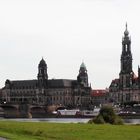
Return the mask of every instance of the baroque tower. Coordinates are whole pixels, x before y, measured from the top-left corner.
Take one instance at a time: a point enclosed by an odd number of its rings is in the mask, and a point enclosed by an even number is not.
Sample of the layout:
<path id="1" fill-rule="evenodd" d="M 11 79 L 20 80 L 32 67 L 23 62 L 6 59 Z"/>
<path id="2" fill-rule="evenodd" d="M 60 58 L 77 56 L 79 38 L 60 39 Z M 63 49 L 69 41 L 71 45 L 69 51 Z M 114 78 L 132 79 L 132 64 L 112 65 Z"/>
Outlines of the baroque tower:
<path id="1" fill-rule="evenodd" d="M 120 77 L 120 88 L 127 88 L 131 87 L 132 83 L 133 74 L 132 65 L 132 60 L 131 45 L 131 40 L 129 36 L 129 33 L 127 29 L 127 22 L 126 24 L 126 28 L 124 32 L 124 37 L 122 39 L 122 47 L 121 62 L 121 70 L 119 75 Z"/>
<path id="2" fill-rule="evenodd" d="M 45 61 L 42 57 L 42 59 L 39 64 L 38 67 L 38 74 L 37 78 L 38 76 L 38 81 L 39 87 L 46 87 L 47 85 L 48 76 L 47 71 L 47 66 Z"/>
<path id="3" fill-rule="evenodd" d="M 88 76 L 86 67 L 84 63 L 82 61 L 81 67 L 80 65 L 79 73 L 77 77 L 77 81 L 82 85 L 85 87 L 88 87 Z"/>

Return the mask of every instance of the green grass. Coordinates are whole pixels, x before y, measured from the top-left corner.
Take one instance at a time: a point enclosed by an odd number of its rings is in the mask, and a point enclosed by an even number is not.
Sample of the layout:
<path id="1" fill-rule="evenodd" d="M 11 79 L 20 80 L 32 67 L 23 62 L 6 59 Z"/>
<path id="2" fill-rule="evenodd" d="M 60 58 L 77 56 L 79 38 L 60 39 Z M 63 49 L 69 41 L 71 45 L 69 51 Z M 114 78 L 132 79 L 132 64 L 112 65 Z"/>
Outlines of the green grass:
<path id="1" fill-rule="evenodd" d="M 4 121 L 0 121 L 0 136 L 8 138 L 10 140 L 140 140 L 140 125 L 103 125 L 85 124 L 68 124 L 56 123 L 36 122 L 22 122 Z"/>

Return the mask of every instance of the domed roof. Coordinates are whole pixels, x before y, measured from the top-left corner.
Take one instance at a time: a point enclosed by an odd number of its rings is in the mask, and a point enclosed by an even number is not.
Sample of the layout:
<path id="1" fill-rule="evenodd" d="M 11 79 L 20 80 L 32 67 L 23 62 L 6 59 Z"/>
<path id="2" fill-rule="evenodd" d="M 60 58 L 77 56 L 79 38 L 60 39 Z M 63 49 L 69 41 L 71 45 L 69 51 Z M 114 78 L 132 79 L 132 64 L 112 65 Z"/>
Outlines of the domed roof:
<path id="1" fill-rule="evenodd" d="M 5 83 L 6 84 L 10 84 L 11 83 L 9 79 L 7 79 Z"/>
<path id="2" fill-rule="evenodd" d="M 42 57 L 42 59 L 39 64 L 39 67 L 43 66 L 47 66 L 45 61 Z"/>
<path id="3" fill-rule="evenodd" d="M 124 35 L 127 36 L 129 35 L 129 33 L 127 29 L 127 22 L 126 24 L 126 28 L 124 32 Z"/>
<path id="4" fill-rule="evenodd" d="M 83 68 L 86 70 L 86 67 L 83 61 L 81 65 L 80 64 L 80 69 Z"/>

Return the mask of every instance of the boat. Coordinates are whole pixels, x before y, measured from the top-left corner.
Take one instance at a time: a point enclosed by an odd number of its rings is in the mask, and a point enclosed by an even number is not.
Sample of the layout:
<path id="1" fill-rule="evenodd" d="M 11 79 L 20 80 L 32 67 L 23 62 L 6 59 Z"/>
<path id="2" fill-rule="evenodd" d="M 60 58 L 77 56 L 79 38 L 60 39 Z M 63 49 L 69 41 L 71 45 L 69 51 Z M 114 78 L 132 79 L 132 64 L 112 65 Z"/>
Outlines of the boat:
<path id="1" fill-rule="evenodd" d="M 93 110 L 82 110 L 81 112 L 81 116 L 86 117 L 94 117 L 98 115 L 100 110 L 100 108 L 96 108 Z"/>
<path id="2" fill-rule="evenodd" d="M 58 110 L 52 113 L 56 114 L 56 116 L 61 117 L 80 117 L 78 118 L 83 117 L 94 117 L 98 115 L 100 110 L 100 108 L 96 108 L 93 110 L 85 110 L 73 109 L 69 110 L 69 109 Z"/>
<path id="3" fill-rule="evenodd" d="M 79 114 L 80 110 L 78 109 L 74 109 L 68 110 L 70 109 L 66 109 L 62 110 L 57 110 L 57 115 L 60 116 L 77 116 L 75 115 Z"/>

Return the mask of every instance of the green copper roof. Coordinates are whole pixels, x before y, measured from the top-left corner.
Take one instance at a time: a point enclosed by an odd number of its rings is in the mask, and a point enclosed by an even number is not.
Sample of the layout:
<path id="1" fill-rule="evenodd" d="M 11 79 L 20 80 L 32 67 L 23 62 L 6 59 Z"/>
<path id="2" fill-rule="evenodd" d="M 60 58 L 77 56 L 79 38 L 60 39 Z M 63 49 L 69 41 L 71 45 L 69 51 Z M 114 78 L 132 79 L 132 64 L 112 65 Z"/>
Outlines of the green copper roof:
<path id="1" fill-rule="evenodd" d="M 81 63 L 80 68 L 85 68 L 86 70 L 86 67 L 83 61 L 82 64 Z"/>

